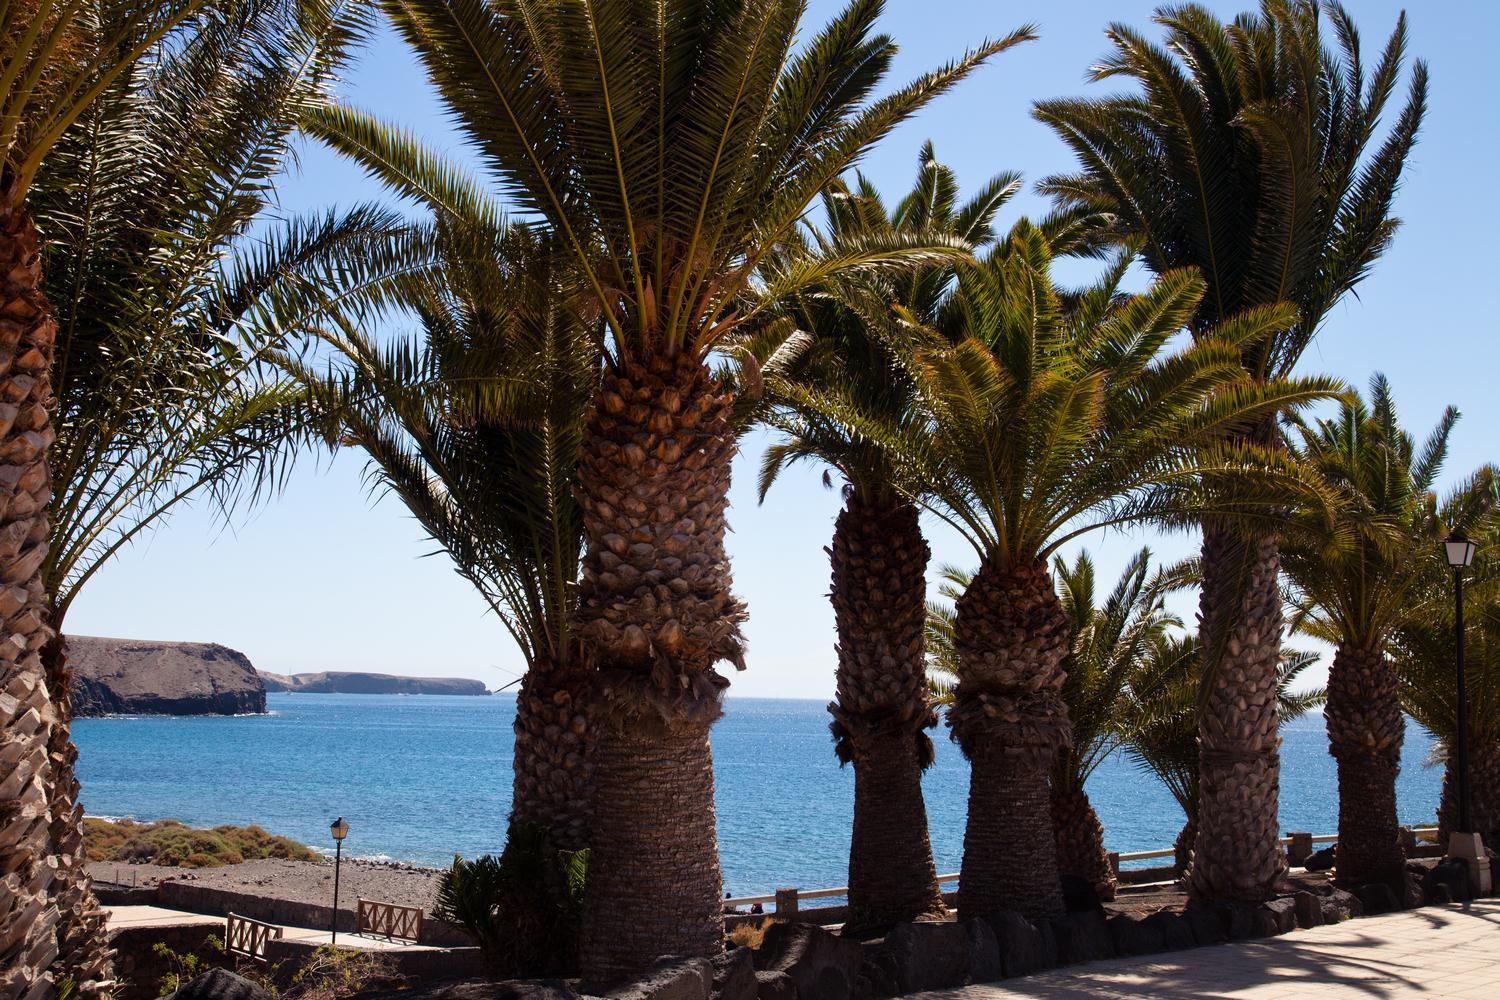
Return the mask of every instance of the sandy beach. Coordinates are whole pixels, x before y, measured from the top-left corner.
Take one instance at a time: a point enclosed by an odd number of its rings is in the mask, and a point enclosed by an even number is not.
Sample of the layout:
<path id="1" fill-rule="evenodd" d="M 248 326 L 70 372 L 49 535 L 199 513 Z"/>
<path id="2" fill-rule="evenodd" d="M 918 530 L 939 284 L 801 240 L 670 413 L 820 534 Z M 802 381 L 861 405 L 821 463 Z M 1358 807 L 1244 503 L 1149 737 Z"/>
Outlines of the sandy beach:
<path id="1" fill-rule="evenodd" d="M 89 865 L 89 874 L 97 884 L 152 886 L 169 879 L 300 903 L 327 904 L 332 903 L 334 868 L 333 860 L 305 861 L 262 859 L 216 868 L 190 869 L 143 864 L 96 862 Z M 345 859 L 340 874 L 340 908 L 352 908 L 357 897 L 420 907 L 430 912 L 435 898 L 440 871 L 401 864 Z"/>

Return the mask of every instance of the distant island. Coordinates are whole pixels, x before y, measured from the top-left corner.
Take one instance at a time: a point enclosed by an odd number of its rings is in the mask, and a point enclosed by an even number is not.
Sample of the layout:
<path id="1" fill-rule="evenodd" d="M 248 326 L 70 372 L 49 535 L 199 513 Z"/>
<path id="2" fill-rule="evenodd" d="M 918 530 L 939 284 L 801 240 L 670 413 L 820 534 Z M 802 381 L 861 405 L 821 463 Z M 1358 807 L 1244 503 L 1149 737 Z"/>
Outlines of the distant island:
<path id="1" fill-rule="evenodd" d="M 331 671 L 286 675 L 259 670 L 259 676 L 266 691 L 301 693 L 387 694 L 482 696 L 490 693 L 482 681 L 467 678 L 411 677 L 365 672 L 339 672 Z"/>
<path id="2" fill-rule="evenodd" d="M 138 640 L 72 635 L 67 638 L 72 679 L 71 694 L 74 716 L 83 717 L 119 714 L 193 715 L 217 714 L 226 715 L 265 713 L 266 707 L 265 688 L 250 661 L 243 653 L 218 644 Z"/>

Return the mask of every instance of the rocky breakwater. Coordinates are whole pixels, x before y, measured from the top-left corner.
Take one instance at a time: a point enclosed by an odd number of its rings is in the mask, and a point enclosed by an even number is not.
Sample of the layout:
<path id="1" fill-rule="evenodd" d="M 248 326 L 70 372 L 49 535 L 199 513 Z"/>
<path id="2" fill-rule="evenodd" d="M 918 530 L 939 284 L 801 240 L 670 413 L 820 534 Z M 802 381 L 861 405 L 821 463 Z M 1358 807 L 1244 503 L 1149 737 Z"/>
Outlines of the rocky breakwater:
<path id="1" fill-rule="evenodd" d="M 365 672 L 323 672 L 283 675 L 262 671 L 260 675 L 266 689 L 275 692 L 312 693 L 441 695 L 482 696 L 490 693 L 482 681 L 467 678 L 411 677 Z"/>
<path id="2" fill-rule="evenodd" d="M 266 709 L 265 687 L 245 654 L 218 644 L 150 641 L 82 636 L 68 636 L 69 664 L 73 675 L 71 691 L 74 715 L 84 717 L 114 714 L 221 715 L 264 713 Z"/>

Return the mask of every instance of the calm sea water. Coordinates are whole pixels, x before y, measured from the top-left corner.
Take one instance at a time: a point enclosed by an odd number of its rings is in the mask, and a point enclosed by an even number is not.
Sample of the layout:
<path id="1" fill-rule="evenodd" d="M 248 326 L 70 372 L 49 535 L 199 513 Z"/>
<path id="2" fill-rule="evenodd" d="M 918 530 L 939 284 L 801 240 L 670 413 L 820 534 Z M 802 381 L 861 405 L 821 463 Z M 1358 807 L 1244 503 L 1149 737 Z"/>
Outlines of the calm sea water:
<path id="1" fill-rule="evenodd" d="M 271 694 L 270 715 L 255 717 L 133 717 L 79 720 L 74 727 L 85 806 L 91 814 L 146 819 L 175 818 L 196 826 L 254 823 L 314 846 L 328 846 L 328 823 L 340 814 L 352 825 L 346 851 L 441 866 L 456 852 L 471 856 L 500 849 L 510 796 L 513 698 Z M 837 766 L 822 701 L 730 699 L 725 717 L 713 730 L 720 844 L 726 887 L 736 895 L 765 893 L 778 886 L 823 887 L 845 884 L 852 805 L 852 770 Z M 1112 850 L 1129 851 L 1169 846 L 1182 822 L 1181 812 L 1165 790 L 1122 758 L 1102 765 L 1088 786 Z M 1336 827 L 1335 774 L 1320 715 L 1291 724 L 1284 730 L 1281 828 L 1331 833 Z M 937 759 L 924 781 L 933 845 L 940 871 L 959 870 L 968 780 L 968 765 L 940 728 Z M 1398 793 L 1402 823 L 1431 823 L 1439 794 L 1440 769 L 1423 766 L 1432 739 L 1410 723 Z"/>

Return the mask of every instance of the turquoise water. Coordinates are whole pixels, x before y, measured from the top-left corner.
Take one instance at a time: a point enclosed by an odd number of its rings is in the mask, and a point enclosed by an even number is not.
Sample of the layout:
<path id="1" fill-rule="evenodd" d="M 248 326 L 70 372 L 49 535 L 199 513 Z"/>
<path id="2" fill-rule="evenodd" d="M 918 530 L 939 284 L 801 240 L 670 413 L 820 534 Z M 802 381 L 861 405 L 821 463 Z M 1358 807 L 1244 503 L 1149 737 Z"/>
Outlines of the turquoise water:
<path id="1" fill-rule="evenodd" d="M 503 695 L 489 698 L 271 694 L 270 715 L 238 717 L 137 717 L 78 720 L 74 727 L 85 806 L 91 815 L 174 818 L 197 826 L 255 823 L 315 846 L 328 846 L 328 823 L 339 814 L 349 821 L 348 853 L 444 865 L 455 852 L 471 856 L 500 849 L 509 802 L 513 699 Z M 844 885 L 852 804 L 852 771 L 839 767 L 832 751 L 823 702 L 732 698 L 713 735 L 717 780 L 717 809 L 725 886 L 736 895 L 757 894 L 788 885 L 810 888 Z M 1169 846 L 1181 824 L 1181 812 L 1164 789 L 1125 760 L 1113 758 L 1096 771 L 1088 790 L 1105 826 L 1109 848 L 1128 852 Z M 1320 715 L 1290 724 L 1284 731 L 1281 828 L 1331 833 L 1337 826 L 1333 768 Z M 940 871 L 959 870 L 969 769 L 956 748 L 939 730 L 937 759 L 924 781 L 932 840 Z M 1409 725 L 1399 796 L 1403 823 L 1429 823 L 1436 807 L 1441 770 L 1422 766 L 1432 741 L 1419 727 Z"/>

